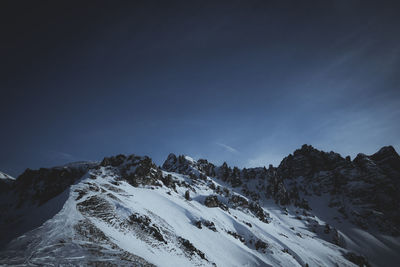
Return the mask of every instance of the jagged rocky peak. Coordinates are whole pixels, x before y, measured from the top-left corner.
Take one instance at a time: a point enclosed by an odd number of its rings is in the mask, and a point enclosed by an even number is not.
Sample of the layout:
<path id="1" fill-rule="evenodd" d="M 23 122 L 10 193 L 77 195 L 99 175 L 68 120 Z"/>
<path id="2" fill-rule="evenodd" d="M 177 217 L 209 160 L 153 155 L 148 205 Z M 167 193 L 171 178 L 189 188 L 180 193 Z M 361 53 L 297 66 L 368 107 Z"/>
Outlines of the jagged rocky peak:
<path id="1" fill-rule="evenodd" d="M 332 152 L 328 153 L 317 150 L 310 146 L 305 145 L 283 160 L 278 168 L 279 178 L 283 180 L 285 191 L 289 193 L 291 204 L 301 200 L 302 195 L 313 195 L 320 196 L 324 194 L 330 195 L 330 206 L 336 208 L 344 217 L 365 230 L 369 228 L 394 235 L 399 235 L 400 231 L 397 226 L 400 222 L 399 208 L 400 178 L 398 155 L 392 147 L 384 147 L 376 153 L 370 156 L 361 153 L 351 162 L 349 158 L 344 159 L 338 154 Z M 284 194 L 277 194 L 284 197 Z"/>
<path id="2" fill-rule="evenodd" d="M 357 156 L 354 160 L 354 162 L 358 167 L 364 171 L 373 173 L 377 174 L 387 174 L 391 176 L 400 176 L 400 157 L 392 146 L 384 146 L 379 151 L 369 156 L 361 153 L 357 155 Z"/>
<path id="3" fill-rule="evenodd" d="M 147 156 L 140 156 L 132 154 L 132 155 L 127 156 L 127 155 L 120 154 L 118 155 L 109 157 L 105 157 L 100 164 L 100 166 L 107 167 L 115 167 L 123 171 L 131 173 L 129 172 L 134 172 L 136 168 L 140 166 L 144 168 L 149 169 L 151 168 L 156 169 L 158 168 L 151 158 Z"/>
<path id="4" fill-rule="evenodd" d="M 367 172 L 372 172 L 376 174 L 379 174 L 381 171 L 378 166 L 376 162 L 369 156 L 363 153 L 359 153 L 352 162 L 361 170 Z"/>
<path id="5" fill-rule="evenodd" d="M 34 232 L 27 233 L 25 228 L 18 229 L 5 239 L 4 244 L 17 237 L 4 252 L 0 252 L 0 265 L 12 257 L 19 262 L 31 261 L 39 265 L 49 262 L 68 265 L 102 265 L 100 261 L 113 259 L 114 265 L 135 265 L 146 266 L 146 260 L 162 267 L 165 260 L 163 254 L 182 262 L 181 266 L 204 265 L 212 266 L 214 262 L 220 266 L 243 265 L 253 262 L 249 265 L 310 266 L 321 264 L 328 253 L 334 261 L 324 262 L 326 266 L 352 266 L 350 261 L 365 267 L 369 265 L 361 255 L 366 248 L 372 251 L 381 246 L 380 241 L 400 235 L 400 216 L 399 212 L 400 180 L 396 169 L 399 156 L 392 147 L 386 147 L 371 156 L 361 155 L 352 162 L 349 158 L 344 159 L 338 153 L 320 151 L 309 145 L 305 145 L 283 160 L 279 167 L 241 168 L 230 166 L 226 163 L 216 166 L 204 159 L 195 160 L 187 156 L 170 154 L 161 168 L 156 165 L 149 156 L 119 155 L 104 158 L 100 163 L 75 163 L 48 169 L 28 170 L 16 180 L 10 193 L 2 193 L 0 229 L 13 229 L 15 223 L 26 222 Z M 54 211 L 32 225 L 32 219 L 49 207 Z M 375 169 L 361 168 L 357 161 L 370 162 Z M 11 198 L 7 203 L 2 201 L 18 194 L 27 201 L 19 207 L 20 197 Z M 366 236 L 366 242 L 351 230 L 348 226 Z M 390 251 L 397 259 L 399 244 Z M 224 247 L 227 253 L 215 252 L 215 247 Z M 227 258 L 236 257 L 234 262 L 226 262 Z M 385 234 L 385 239 L 372 239 Z M 376 258 L 373 252 L 367 260 Z M 325 250 L 312 250 L 318 246 Z M 153 253 L 143 252 L 142 247 Z M 34 239 L 35 247 L 29 246 Z M 384 245 L 392 246 L 391 240 Z M 36 212 L 24 214 L 31 209 Z"/>
<path id="6" fill-rule="evenodd" d="M 393 146 L 383 146 L 379 151 L 372 155 L 372 157 L 374 157 L 377 161 L 380 158 L 390 158 L 392 157 L 399 158 L 399 156 L 397 152 L 396 151 Z"/>
<path id="7" fill-rule="evenodd" d="M 61 193 L 71 185 L 78 180 L 91 168 L 97 165 L 96 163 L 88 162 L 82 162 L 78 163 L 70 164 L 63 166 L 59 166 L 51 168 L 41 168 L 37 170 L 26 169 L 14 182 L 15 191 L 20 195 L 20 204 L 27 199 L 31 199 L 38 202 L 40 204 L 45 202 Z"/>
<path id="8" fill-rule="evenodd" d="M 192 158 L 188 156 L 182 155 L 176 156 L 175 154 L 171 153 L 170 153 L 164 163 L 162 167 L 167 170 L 174 171 L 172 170 L 177 170 L 191 166 L 193 167 L 196 166 L 197 162 Z"/>
<path id="9" fill-rule="evenodd" d="M 179 155 L 178 158 L 174 153 L 170 153 L 165 161 L 162 166 L 162 168 L 168 171 L 174 171 L 180 168 L 182 167 L 180 166 L 186 166 L 188 163 L 183 155 Z"/>
<path id="10" fill-rule="evenodd" d="M 350 161 L 343 158 L 340 154 L 333 152 L 327 152 L 321 151 L 316 149 L 310 145 L 305 144 L 299 149 L 298 149 L 292 154 L 284 158 L 278 167 L 278 172 L 280 176 L 287 178 L 299 177 L 300 176 L 306 177 L 311 176 L 315 173 L 321 171 L 333 170 L 339 166 L 342 166 L 350 163 Z"/>
<path id="11" fill-rule="evenodd" d="M 177 156 L 171 152 L 163 164 L 162 168 L 167 171 L 181 173 L 179 174 L 184 174 L 198 177 L 199 176 L 205 176 L 203 175 L 211 176 L 215 176 L 215 165 L 209 162 L 205 159 L 194 160 L 194 159 L 188 156 L 182 155 Z"/>
<path id="12" fill-rule="evenodd" d="M 209 177 L 216 178 L 228 183 L 233 187 L 239 187 L 243 185 L 242 191 L 253 199 L 259 199 L 259 195 L 261 191 L 264 191 L 266 182 L 268 177 L 273 177 L 276 173 L 276 169 L 271 164 L 268 170 L 264 167 L 238 169 L 238 167 L 230 167 L 225 161 L 221 166 L 217 166 L 204 159 L 194 160 L 187 156 L 182 155 L 178 156 L 174 154 L 170 154 L 162 167 L 164 171 L 175 172 L 186 175 L 193 179 L 197 179 L 206 180 L 207 176 Z M 259 188 L 252 185 L 248 188 L 245 184 L 251 180 L 258 180 L 252 184 L 259 183 Z"/>
<path id="13" fill-rule="evenodd" d="M 160 168 L 154 163 L 150 157 L 146 156 L 138 156 L 133 154 L 128 156 L 122 154 L 118 154 L 120 155 L 104 158 L 100 165 L 100 166 L 105 167 L 113 167 L 117 171 L 120 176 L 132 185 L 136 187 L 140 185 L 157 185 L 159 184 L 158 180 L 163 177 Z"/>
<path id="14" fill-rule="evenodd" d="M 389 161 L 393 160 L 397 162 L 399 159 L 400 161 L 400 157 L 396 151 L 393 146 L 384 146 L 375 153 L 371 155 L 367 155 L 363 153 L 359 153 L 356 158 L 359 157 L 367 157 L 375 161 Z"/>
<path id="15" fill-rule="evenodd" d="M 128 165 L 135 164 L 146 158 L 149 158 L 146 156 L 138 156 L 133 154 L 128 156 L 123 154 L 119 154 L 114 156 L 109 157 L 105 157 L 100 164 L 102 166 L 122 167 Z"/>
<path id="16" fill-rule="evenodd" d="M 372 160 L 373 160 L 382 166 L 389 167 L 393 168 L 399 171 L 400 171 L 400 157 L 398 153 L 396 151 L 393 146 L 386 146 L 384 147 L 383 147 L 377 152 L 371 156 Z"/>

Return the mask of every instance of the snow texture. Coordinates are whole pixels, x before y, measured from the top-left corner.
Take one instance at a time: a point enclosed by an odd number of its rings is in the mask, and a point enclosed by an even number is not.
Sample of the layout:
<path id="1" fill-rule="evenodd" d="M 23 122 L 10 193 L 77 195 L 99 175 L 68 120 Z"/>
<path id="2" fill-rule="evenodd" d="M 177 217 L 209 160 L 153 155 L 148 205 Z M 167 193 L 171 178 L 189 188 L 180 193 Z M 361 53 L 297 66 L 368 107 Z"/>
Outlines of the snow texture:
<path id="1" fill-rule="evenodd" d="M 56 168 L 79 168 L 80 172 L 70 171 L 77 176 L 63 192 L 43 203 L 32 201 L 37 196 L 43 199 L 36 191 L 27 197 L 18 208 L 11 203 L 20 199 L 16 194 L 8 192 L 1 195 L 9 207 L 3 215 L 8 218 L 1 221 L 2 233 L 15 232 L 0 252 L 0 265 L 92 265 L 113 264 L 119 266 L 331 266 L 396 266 L 400 259 L 400 239 L 397 235 L 388 233 L 386 229 L 364 228 L 354 223 L 352 215 L 344 216 L 338 207 L 332 204 L 339 194 L 332 192 L 329 168 L 314 172 L 312 185 L 305 174 L 309 169 L 293 167 L 290 159 L 284 160 L 281 168 L 257 168 L 237 171 L 226 166 L 216 167 L 205 160 L 195 160 L 186 156 L 177 157 L 171 153 L 161 169 L 151 162 L 148 157 L 126 156 L 121 155 L 104 159 L 102 163 L 74 164 Z M 348 186 L 356 188 L 365 186 L 363 181 L 355 180 L 353 171 Z M 288 177 L 296 174 L 292 178 L 280 181 L 273 179 L 280 172 L 287 172 Z M 34 189 L 40 181 L 40 190 L 48 191 L 47 184 L 38 176 Z M 68 177 L 64 169 L 58 169 L 50 174 Z M 285 205 L 280 204 L 283 192 L 289 192 Z M 307 161 L 297 153 L 301 166 L 307 166 Z M 347 210 L 359 208 L 352 202 L 348 202 Z M 340 160 L 336 154 L 329 154 L 328 160 Z M 294 194 L 294 183 L 301 189 Z M 339 195 L 347 200 L 351 195 Z"/>

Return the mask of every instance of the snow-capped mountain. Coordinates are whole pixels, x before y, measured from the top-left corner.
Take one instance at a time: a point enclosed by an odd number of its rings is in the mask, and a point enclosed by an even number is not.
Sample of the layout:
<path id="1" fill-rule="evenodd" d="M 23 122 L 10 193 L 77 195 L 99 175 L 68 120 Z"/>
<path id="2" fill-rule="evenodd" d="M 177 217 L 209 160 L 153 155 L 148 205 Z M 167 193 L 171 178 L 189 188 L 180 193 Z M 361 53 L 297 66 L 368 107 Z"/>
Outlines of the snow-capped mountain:
<path id="1" fill-rule="evenodd" d="M 305 145 L 283 160 L 279 166 L 241 169 L 224 164 L 217 166 L 204 159 L 195 160 L 187 156 L 170 154 L 162 166 L 158 166 L 148 157 L 120 155 L 104 158 L 102 162 L 81 162 L 58 167 L 35 170 L 28 169 L 15 180 L 0 179 L 0 265 L 22 265 L 177 266 L 397 266 L 400 261 L 400 158 L 393 147 L 385 147 L 370 156 L 360 154 L 353 160 L 333 152 L 327 153 Z"/>

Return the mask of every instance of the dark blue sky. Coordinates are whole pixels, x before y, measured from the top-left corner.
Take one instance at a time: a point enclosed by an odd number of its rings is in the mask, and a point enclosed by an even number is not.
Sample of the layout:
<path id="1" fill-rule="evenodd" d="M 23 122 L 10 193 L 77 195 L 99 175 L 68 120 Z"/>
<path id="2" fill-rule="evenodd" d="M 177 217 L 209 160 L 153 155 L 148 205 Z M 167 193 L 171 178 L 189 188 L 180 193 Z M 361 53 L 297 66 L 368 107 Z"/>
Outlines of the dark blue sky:
<path id="1" fill-rule="evenodd" d="M 247 166 L 277 165 L 282 158 L 305 143 L 327 151 L 333 150 L 345 155 L 355 156 L 357 152 L 374 153 L 382 146 L 391 144 L 400 151 L 400 10 L 395 1 L 342 1 L 157 1 L 107 1 L 66 1 L 62 4 L 58 1 L 2 1 L 0 10 L 1 40 L 0 170 L 16 175 L 25 169 L 56 165 L 79 160 L 100 160 L 105 156 L 121 153 L 148 154 L 160 165 L 170 152 L 206 158 L 216 163 L 227 161 L 230 165 Z"/>

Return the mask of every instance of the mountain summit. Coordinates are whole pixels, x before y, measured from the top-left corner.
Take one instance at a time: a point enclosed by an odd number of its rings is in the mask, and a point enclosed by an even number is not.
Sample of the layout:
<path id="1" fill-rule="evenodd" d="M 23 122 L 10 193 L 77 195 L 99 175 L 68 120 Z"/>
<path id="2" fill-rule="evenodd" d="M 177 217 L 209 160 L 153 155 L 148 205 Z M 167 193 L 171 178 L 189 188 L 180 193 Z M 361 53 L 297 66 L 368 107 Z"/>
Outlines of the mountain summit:
<path id="1" fill-rule="evenodd" d="M 187 156 L 170 154 L 161 167 L 156 165 L 149 156 L 119 155 L 105 158 L 100 162 L 81 162 L 52 168 L 28 169 L 15 180 L 0 172 L 0 188 L 0 265 L 77 265 L 118 266 L 396 266 L 400 260 L 400 157 L 392 146 L 384 147 L 372 155 L 360 154 L 353 160 L 333 152 L 324 152 L 304 144 L 300 149 L 284 158 L 278 167 L 240 168 L 223 165 L 217 166 L 204 159 L 195 160 Z"/>

